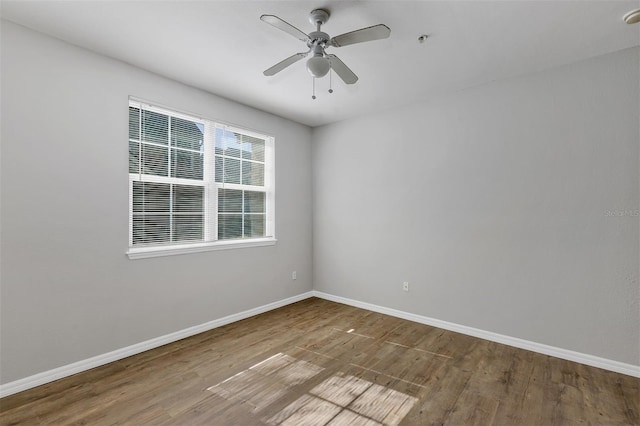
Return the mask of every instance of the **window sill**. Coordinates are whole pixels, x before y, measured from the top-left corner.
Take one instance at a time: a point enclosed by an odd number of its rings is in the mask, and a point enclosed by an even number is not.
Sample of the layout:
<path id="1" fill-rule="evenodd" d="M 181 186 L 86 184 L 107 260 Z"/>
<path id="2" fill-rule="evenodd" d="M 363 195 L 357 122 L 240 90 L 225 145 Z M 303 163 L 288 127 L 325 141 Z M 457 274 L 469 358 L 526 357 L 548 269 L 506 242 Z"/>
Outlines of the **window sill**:
<path id="1" fill-rule="evenodd" d="M 146 247 L 130 248 L 126 253 L 129 259 L 133 260 L 137 259 L 194 253 L 209 251 L 235 249 L 267 246 L 271 246 L 276 244 L 277 239 L 269 237 L 267 238 L 256 238 L 244 240 L 233 240 L 179 245 L 152 247 Z"/>

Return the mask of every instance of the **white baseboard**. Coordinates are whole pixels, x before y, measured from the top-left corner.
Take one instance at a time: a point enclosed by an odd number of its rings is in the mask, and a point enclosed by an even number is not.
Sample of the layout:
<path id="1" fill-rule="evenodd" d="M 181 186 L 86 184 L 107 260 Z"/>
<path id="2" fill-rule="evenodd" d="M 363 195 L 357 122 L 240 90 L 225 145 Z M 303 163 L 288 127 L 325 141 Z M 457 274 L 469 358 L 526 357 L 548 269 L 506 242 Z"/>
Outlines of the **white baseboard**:
<path id="1" fill-rule="evenodd" d="M 329 294 L 317 291 L 311 291 L 305 293 L 185 329 L 100 355 L 14 381 L 0 386 L 0 398 L 10 395 L 106 364 L 225 325 L 238 321 L 312 297 L 316 297 L 392 316 L 452 331 L 567 360 L 584 364 L 627 375 L 640 378 L 640 366 L 633 365 L 512 337 L 415 314 Z"/>
<path id="2" fill-rule="evenodd" d="M 372 304 L 325 293 L 315 290 L 311 292 L 313 296 L 324 299 L 396 317 L 436 327 L 519 348 L 559 358 L 623 374 L 640 378 L 640 366 L 625 363 L 552 346 L 512 337 L 453 323 L 410 313 Z"/>
<path id="3" fill-rule="evenodd" d="M 100 366 L 152 349 L 225 325 L 275 309 L 312 297 L 312 292 L 308 292 L 281 300 L 205 323 L 152 339 L 107 353 L 60 367 L 11 382 L 0 386 L 0 398 L 10 395 Z"/>

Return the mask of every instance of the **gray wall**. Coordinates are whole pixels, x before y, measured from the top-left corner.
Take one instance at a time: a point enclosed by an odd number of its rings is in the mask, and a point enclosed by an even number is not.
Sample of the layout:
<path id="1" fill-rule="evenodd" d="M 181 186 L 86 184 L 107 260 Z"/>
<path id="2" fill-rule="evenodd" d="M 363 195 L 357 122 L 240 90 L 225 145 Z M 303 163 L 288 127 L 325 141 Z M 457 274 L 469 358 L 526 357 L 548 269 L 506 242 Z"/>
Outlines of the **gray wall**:
<path id="1" fill-rule="evenodd" d="M 639 79 L 640 49 L 635 48 L 557 69 L 466 90 L 410 107 L 317 128 L 313 131 L 314 233 L 314 286 L 315 290 L 631 364 L 640 365 L 639 262 Z M 410 293 L 401 291 L 404 280 L 410 281 Z"/>
<path id="2" fill-rule="evenodd" d="M 1 323 L 0 382 L 5 383 L 312 290 L 310 132 L 307 127 L 238 104 L 44 36 L 2 20 L 1 59 L 2 96 L 1 219 Z M 128 245 L 128 185 L 127 114 L 129 94 L 181 110 L 242 125 L 276 136 L 276 246 L 248 248 L 130 261 L 125 255 Z M 297 281 L 291 281 L 292 270 L 297 270 Z"/>

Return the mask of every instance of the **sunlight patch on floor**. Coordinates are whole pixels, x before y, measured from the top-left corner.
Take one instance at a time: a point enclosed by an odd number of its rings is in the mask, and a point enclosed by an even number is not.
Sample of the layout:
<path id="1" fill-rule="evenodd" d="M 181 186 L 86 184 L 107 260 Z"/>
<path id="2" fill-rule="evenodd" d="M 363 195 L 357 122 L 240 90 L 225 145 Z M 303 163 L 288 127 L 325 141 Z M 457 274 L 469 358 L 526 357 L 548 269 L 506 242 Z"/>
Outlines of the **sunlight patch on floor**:
<path id="1" fill-rule="evenodd" d="M 269 424 L 286 426 L 351 425 L 373 426 L 382 424 L 393 426 L 399 424 L 419 399 L 351 375 L 347 375 L 339 372 L 327 378 L 317 385 L 300 388 L 302 395 L 275 414 L 263 419 Z M 304 383 L 321 373 L 324 368 L 282 353 L 278 353 L 246 369 L 207 389 L 209 391 L 228 400 L 246 403 L 254 413 L 260 412 L 291 392 L 296 392 L 295 387 Z"/>
<path id="2" fill-rule="evenodd" d="M 260 411 L 287 393 L 292 387 L 305 382 L 323 370 L 323 368 L 311 363 L 293 358 L 287 355 L 279 353 L 207 389 L 217 395 L 230 400 L 239 400 L 250 404 L 254 411 Z"/>
<path id="3" fill-rule="evenodd" d="M 327 379 L 268 420 L 270 424 L 287 426 L 292 425 L 393 425 L 398 425 L 418 400 L 405 394 L 353 376 L 345 376 L 338 374 Z"/>

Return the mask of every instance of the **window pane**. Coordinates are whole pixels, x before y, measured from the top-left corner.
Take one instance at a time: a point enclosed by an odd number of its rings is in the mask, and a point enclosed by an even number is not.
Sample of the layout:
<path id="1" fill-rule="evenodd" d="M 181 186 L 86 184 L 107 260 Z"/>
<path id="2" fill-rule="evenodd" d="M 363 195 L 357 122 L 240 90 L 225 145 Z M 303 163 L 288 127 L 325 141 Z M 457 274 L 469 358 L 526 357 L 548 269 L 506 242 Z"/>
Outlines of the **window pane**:
<path id="1" fill-rule="evenodd" d="M 265 144 L 265 140 L 245 135 L 242 135 L 242 143 L 241 147 L 242 151 L 242 158 L 252 160 L 264 162 Z"/>
<path id="2" fill-rule="evenodd" d="M 167 176 L 168 170 L 168 152 L 167 148 L 150 145 L 142 143 L 142 173 L 146 174 L 162 176 Z"/>
<path id="3" fill-rule="evenodd" d="M 173 242 L 185 241 L 202 240 L 204 233 L 204 224 L 203 215 L 173 215 Z"/>
<path id="4" fill-rule="evenodd" d="M 215 160 L 215 181 L 218 182 L 223 182 L 223 165 L 224 161 L 222 157 L 216 155 Z"/>
<path id="5" fill-rule="evenodd" d="M 240 166 L 240 160 L 236 159 L 228 158 L 224 158 L 224 182 L 229 183 L 234 183 L 241 184 Z"/>
<path id="6" fill-rule="evenodd" d="M 171 146 L 199 151 L 201 151 L 203 147 L 204 133 L 204 127 L 202 124 L 178 118 L 171 117 Z"/>
<path id="7" fill-rule="evenodd" d="M 265 192 L 245 191 L 244 196 L 244 213 L 265 213 Z"/>
<path id="8" fill-rule="evenodd" d="M 139 123 L 140 115 L 140 110 L 137 108 L 129 107 L 129 139 L 133 139 L 138 140 L 140 139 L 140 127 Z"/>
<path id="9" fill-rule="evenodd" d="M 244 237 L 261 237 L 265 236 L 265 215 L 261 214 L 248 214 L 244 216 Z"/>
<path id="10" fill-rule="evenodd" d="M 242 214 L 226 214 L 224 215 L 219 215 L 218 226 L 218 238 L 222 240 L 225 239 L 242 238 Z"/>
<path id="11" fill-rule="evenodd" d="M 192 212 L 203 213 L 204 187 L 200 186 L 173 185 L 173 212 Z"/>
<path id="12" fill-rule="evenodd" d="M 129 142 L 129 173 L 139 173 L 139 142 Z"/>
<path id="13" fill-rule="evenodd" d="M 242 184 L 247 185 L 264 186 L 264 165 L 260 163 L 254 163 L 247 161 L 242 161 Z"/>
<path id="14" fill-rule="evenodd" d="M 133 244 L 139 244 L 160 243 L 169 242 L 170 234 L 170 219 L 169 215 L 133 215 Z"/>
<path id="15" fill-rule="evenodd" d="M 242 190 L 218 189 L 218 212 L 223 213 L 229 212 L 238 213 L 242 212 Z"/>
<path id="16" fill-rule="evenodd" d="M 240 135 L 232 132 L 226 131 L 222 129 L 216 129 L 216 154 L 224 155 L 233 157 L 240 158 L 241 154 L 241 139 Z"/>
<path id="17" fill-rule="evenodd" d="M 142 113 L 142 140 L 145 141 L 163 144 L 168 144 L 168 122 L 169 117 L 165 115 L 149 111 L 143 110 Z"/>
<path id="18" fill-rule="evenodd" d="M 223 139 L 224 135 L 224 130 L 220 128 L 216 128 L 215 131 L 215 154 L 222 155 L 224 152 L 224 143 Z"/>
<path id="19" fill-rule="evenodd" d="M 196 152 L 172 149 L 172 173 L 170 176 L 180 178 L 203 180 L 203 154 Z"/>
<path id="20" fill-rule="evenodd" d="M 168 184 L 133 181 L 133 211 L 137 213 L 140 212 L 164 212 L 168 213 L 170 209 L 170 185 Z"/>

